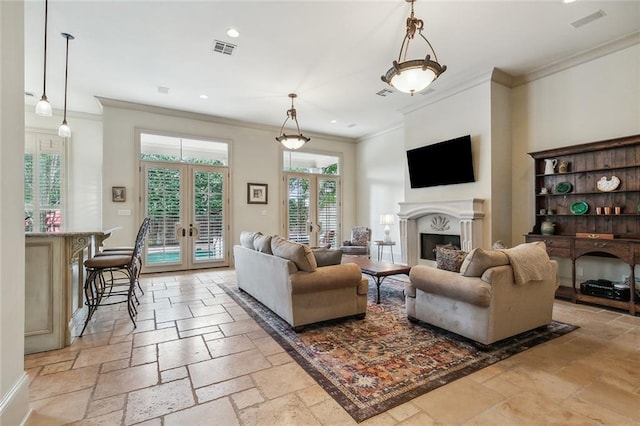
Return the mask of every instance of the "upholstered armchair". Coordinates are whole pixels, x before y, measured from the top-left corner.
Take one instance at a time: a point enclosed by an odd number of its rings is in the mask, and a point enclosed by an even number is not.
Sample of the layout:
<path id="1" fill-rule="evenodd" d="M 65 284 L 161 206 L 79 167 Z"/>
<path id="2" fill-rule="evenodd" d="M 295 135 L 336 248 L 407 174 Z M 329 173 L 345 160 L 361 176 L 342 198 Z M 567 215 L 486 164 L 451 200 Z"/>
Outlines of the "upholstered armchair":
<path id="1" fill-rule="evenodd" d="M 351 239 L 343 242 L 340 248 L 345 255 L 364 255 L 370 258 L 370 250 L 371 230 L 369 227 L 361 226 L 356 226 L 351 231 Z"/>

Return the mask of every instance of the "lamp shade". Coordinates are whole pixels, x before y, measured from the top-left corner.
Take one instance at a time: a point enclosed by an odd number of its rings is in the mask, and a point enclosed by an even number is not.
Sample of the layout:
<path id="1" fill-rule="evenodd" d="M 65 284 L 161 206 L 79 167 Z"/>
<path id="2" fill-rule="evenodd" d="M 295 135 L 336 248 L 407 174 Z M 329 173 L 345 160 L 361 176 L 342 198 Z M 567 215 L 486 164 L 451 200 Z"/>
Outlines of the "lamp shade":
<path id="1" fill-rule="evenodd" d="M 52 117 L 52 107 L 51 105 L 46 98 L 39 100 L 36 106 L 35 113 L 40 116 Z"/>
<path id="2" fill-rule="evenodd" d="M 58 135 L 61 137 L 70 137 L 71 135 L 71 130 L 70 128 L 65 121 L 59 128 L 58 131 Z"/>
<path id="3" fill-rule="evenodd" d="M 302 138 L 298 135 L 284 135 L 284 134 L 277 139 L 286 149 L 294 150 L 298 149 L 304 145 L 309 139 L 307 138 Z"/>
<path id="4" fill-rule="evenodd" d="M 395 223 L 395 215 L 393 214 L 381 214 L 380 217 L 380 224 L 385 225 L 391 225 Z"/>

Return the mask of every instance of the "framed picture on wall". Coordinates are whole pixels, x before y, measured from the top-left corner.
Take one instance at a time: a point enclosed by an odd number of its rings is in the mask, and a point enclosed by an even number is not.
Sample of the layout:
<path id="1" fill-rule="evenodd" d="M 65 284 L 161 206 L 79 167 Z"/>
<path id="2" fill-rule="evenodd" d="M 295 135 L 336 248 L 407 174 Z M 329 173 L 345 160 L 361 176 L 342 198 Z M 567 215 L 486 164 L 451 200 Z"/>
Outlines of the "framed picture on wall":
<path id="1" fill-rule="evenodd" d="M 259 183 L 247 183 L 247 204 L 268 204 L 268 185 Z"/>
<path id="2" fill-rule="evenodd" d="M 112 201 L 115 202 L 125 202 L 126 200 L 126 188 L 121 186 L 116 186 L 112 187 Z"/>

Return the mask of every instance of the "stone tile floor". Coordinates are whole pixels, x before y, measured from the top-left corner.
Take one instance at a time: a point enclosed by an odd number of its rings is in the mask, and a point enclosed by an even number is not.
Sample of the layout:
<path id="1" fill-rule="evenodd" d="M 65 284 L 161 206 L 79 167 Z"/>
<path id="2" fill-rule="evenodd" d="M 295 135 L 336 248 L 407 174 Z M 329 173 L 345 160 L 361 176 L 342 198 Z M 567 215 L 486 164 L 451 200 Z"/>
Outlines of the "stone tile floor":
<path id="1" fill-rule="evenodd" d="M 222 282 L 234 282 L 234 270 L 209 270 L 201 272 L 142 276 L 144 292 L 138 314 L 138 326 L 134 330 L 123 307 L 101 307 L 84 336 L 65 349 L 25 356 L 25 368 L 30 378 L 30 404 L 32 412 L 27 425 L 218 425 L 347 425 L 356 423 L 321 387 L 217 285 Z M 362 425 L 484 424 L 491 425 L 556 424 L 593 424 L 640 425 L 640 318 L 602 308 L 555 301 L 554 319 L 579 325 L 580 329 L 500 362 L 365 421 Z"/>

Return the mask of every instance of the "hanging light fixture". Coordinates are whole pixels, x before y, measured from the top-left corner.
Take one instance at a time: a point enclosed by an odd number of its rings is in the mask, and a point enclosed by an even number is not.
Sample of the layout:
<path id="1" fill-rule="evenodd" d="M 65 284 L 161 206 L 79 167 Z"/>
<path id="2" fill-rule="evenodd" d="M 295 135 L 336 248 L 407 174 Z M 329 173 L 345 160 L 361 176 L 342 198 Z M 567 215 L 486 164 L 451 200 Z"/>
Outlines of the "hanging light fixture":
<path id="1" fill-rule="evenodd" d="M 44 62 L 43 85 L 43 93 L 41 98 L 36 105 L 35 112 L 37 115 L 51 117 L 52 115 L 52 109 L 51 105 L 48 100 L 46 94 L 46 70 L 47 48 L 47 33 L 48 11 L 48 0 L 45 0 L 45 15 L 44 38 Z"/>
<path id="2" fill-rule="evenodd" d="M 61 137 L 71 137 L 71 130 L 67 123 L 66 119 L 67 109 L 67 92 L 68 70 L 68 60 L 69 44 L 69 40 L 73 40 L 75 37 L 67 33 L 60 33 L 66 40 L 66 59 L 65 72 L 64 105 L 64 110 L 63 121 L 58 131 L 58 135 Z"/>
<path id="3" fill-rule="evenodd" d="M 413 96 L 414 93 L 423 90 L 433 82 L 438 76 L 446 71 L 447 67 L 438 63 L 436 54 L 431 44 L 422 33 L 424 26 L 424 22 L 420 19 L 415 18 L 414 13 L 414 4 L 415 0 L 405 0 L 411 4 L 411 14 L 406 23 L 406 34 L 403 40 L 397 61 L 393 61 L 393 65 L 381 79 L 391 86 L 402 92 L 409 93 Z M 410 43 L 414 38 L 417 30 L 419 35 L 428 45 L 433 55 L 433 61 L 429 52 L 424 59 L 419 59 L 407 60 L 407 55 Z"/>
<path id="4" fill-rule="evenodd" d="M 274 138 L 280 143 L 287 149 L 293 150 L 297 149 L 301 147 L 310 140 L 310 138 L 302 135 L 300 131 L 299 126 L 297 119 L 296 111 L 293 104 L 294 100 L 297 96 L 296 94 L 292 93 L 288 95 L 291 99 L 291 108 L 287 112 L 287 117 L 284 122 L 280 131 L 280 136 Z M 295 121 L 297 132 L 297 134 L 293 135 L 288 135 L 284 133 L 284 128 L 286 124 L 289 119 Z"/>

